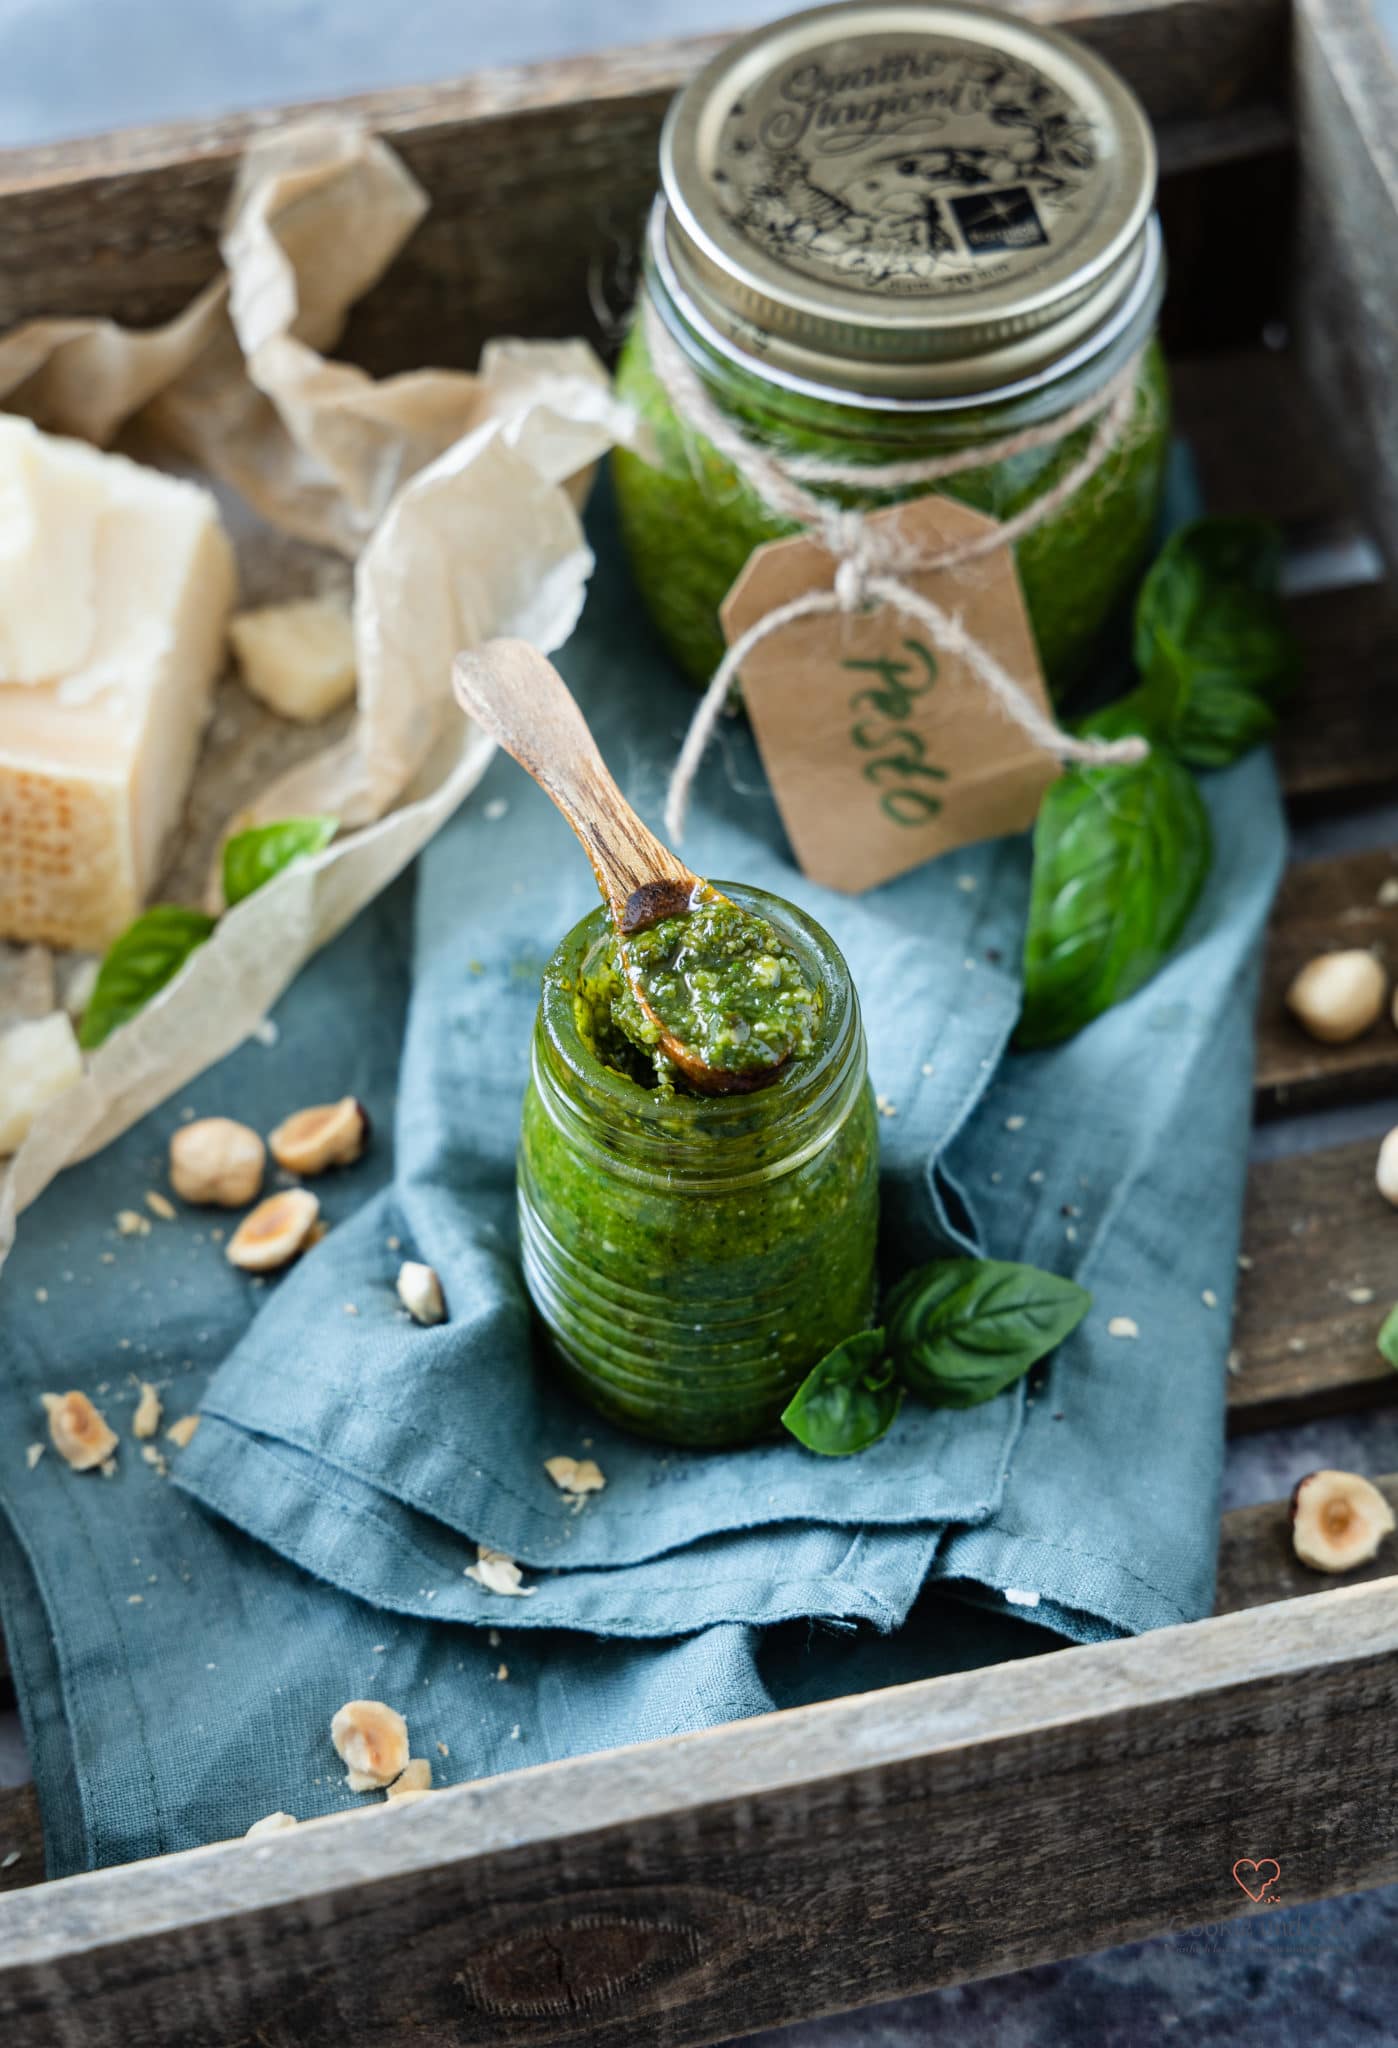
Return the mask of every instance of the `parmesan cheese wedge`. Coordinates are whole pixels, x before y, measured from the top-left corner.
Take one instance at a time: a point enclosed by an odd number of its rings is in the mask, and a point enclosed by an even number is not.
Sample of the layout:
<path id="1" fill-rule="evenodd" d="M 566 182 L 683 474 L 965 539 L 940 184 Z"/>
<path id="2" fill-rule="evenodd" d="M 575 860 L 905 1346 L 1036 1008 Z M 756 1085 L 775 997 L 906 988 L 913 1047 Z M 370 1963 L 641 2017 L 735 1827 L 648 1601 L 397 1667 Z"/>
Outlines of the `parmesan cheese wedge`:
<path id="1" fill-rule="evenodd" d="M 32 431 L 0 434 L 0 606 L 28 610 L 0 646 L 0 780 L 0 937 L 101 951 L 142 909 L 186 795 L 219 667 L 234 588 L 233 559 L 212 497 L 199 487 L 118 457 Z M 87 551 L 58 537 L 68 506 Z M 38 675 L 61 651 L 62 663 Z"/>
<path id="2" fill-rule="evenodd" d="M 46 1105 L 82 1080 L 81 1056 L 72 1024 L 66 1012 L 58 1011 L 44 1018 L 19 1024 L 0 1036 L 0 1159 L 19 1150 L 35 1117 Z"/>

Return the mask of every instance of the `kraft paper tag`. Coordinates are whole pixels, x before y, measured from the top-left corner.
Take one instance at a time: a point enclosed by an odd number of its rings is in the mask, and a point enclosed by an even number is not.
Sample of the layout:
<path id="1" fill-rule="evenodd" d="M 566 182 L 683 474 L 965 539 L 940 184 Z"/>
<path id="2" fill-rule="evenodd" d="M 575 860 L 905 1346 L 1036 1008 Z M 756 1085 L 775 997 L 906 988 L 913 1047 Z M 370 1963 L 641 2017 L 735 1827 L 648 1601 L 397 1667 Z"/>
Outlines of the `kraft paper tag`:
<path id="1" fill-rule="evenodd" d="M 921 623 L 885 603 L 854 613 L 829 612 L 800 618 L 768 635 L 741 663 L 742 696 L 780 813 L 802 871 L 817 882 L 852 893 L 863 891 L 953 848 L 1030 827 L 1060 764 L 1014 725 L 963 661 L 937 650 Z M 1051 712 L 1012 554 L 1004 547 L 954 569 L 930 572 L 892 568 L 889 572 L 960 620 L 1044 712 Z M 730 645 L 761 616 L 808 590 L 832 588 L 837 560 L 819 540 L 801 535 L 757 548 L 724 601 L 721 620 Z M 951 500 L 932 496 L 870 515 L 865 524 L 874 534 L 894 532 L 899 560 L 923 558 L 993 528 L 996 522 Z"/>

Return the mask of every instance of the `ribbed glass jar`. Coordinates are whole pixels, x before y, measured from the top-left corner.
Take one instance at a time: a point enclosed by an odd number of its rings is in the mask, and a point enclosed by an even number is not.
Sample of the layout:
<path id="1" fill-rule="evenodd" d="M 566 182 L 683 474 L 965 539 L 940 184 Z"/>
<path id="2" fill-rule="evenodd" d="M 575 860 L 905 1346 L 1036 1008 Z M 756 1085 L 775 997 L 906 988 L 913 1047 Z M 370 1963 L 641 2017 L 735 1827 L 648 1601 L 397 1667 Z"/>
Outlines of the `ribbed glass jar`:
<path id="1" fill-rule="evenodd" d="M 1092 477 L 1016 546 L 1016 561 L 1049 690 L 1061 700 L 1083 676 L 1144 567 L 1158 518 L 1168 452 L 1170 411 L 1165 362 L 1153 334 L 1155 306 L 1148 298 L 1110 346 L 1021 391 L 960 400 L 859 402 L 848 393 L 769 377 L 684 318 L 652 256 L 643 288 L 718 407 L 753 439 L 780 452 L 872 465 L 947 455 L 1043 425 L 1082 403 L 1139 353 L 1133 415 L 1124 436 Z M 673 657 L 694 683 L 706 682 L 725 651 L 718 608 L 754 548 L 797 530 L 758 496 L 690 422 L 677 414 L 652 368 L 641 322 L 635 321 L 622 352 L 616 386 L 650 431 L 647 448 L 616 450 L 612 462 L 623 537 L 641 594 Z M 1085 453 L 1093 431 L 1091 422 L 1031 450 L 940 480 L 935 489 L 1004 521 L 1047 490 Z M 820 496 L 867 510 L 917 495 L 928 487 L 863 492 L 819 486 Z"/>
<path id="2" fill-rule="evenodd" d="M 790 905 L 755 889 L 720 882 L 724 893 L 779 925 L 822 992 L 823 1026 L 818 1049 L 763 1090 L 742 1097 L 665 1096 L 601 1064 L 586 1039 L 579 997 L 610 943 L 606 913 L 600 908 L 568 933 L 545 974 L 522 1122 L 517 1188 L 525 1280 L 570 1386 L 608 1418 L 647 1436 L 692 1447 L 747 1442 L 771 1430 L 800 1379 L 840 1339 L 866 1325 L 873 1305 L 877 1194 L 877 1126 L 858 1002 L 842 957 L 826 933 Z"/>

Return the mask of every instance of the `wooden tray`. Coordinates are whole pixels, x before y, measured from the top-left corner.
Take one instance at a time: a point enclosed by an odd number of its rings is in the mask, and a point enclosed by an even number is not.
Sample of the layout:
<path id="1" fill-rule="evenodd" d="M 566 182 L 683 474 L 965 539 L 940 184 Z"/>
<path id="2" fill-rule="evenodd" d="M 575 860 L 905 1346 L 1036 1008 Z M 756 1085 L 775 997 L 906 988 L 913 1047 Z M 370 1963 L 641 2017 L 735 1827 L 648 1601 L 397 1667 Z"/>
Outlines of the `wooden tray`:
<path id="1" fill-rule="evenodd" d="M 360 2044 L 688 2044 L 1253 1911 L 1230 1872 L 1238 1858 L 1278 1857 L 1286 1904 L 1398 1879 L 1393 1729 L 1398 1701 L 1398 1578 L 1324 1588 L 1291 1560 L 1282 1503 L 1225 1518 L 1217 1616 L 1137 1640 L 1074 1649 L 460 1786 L 408 1807 L 41 1885 L 40 1824 L 30 1788 L 0 1796 L 0 2037 L 12 2048 L 259 2043 L 268 2048 L 360 2048 Z M 1064 20 L 1130 77 L 1159 126 L 1173 286 L 1167 325 L 1179 403 L 1214 509 L 1274 512 L 1309 559 L 1354 537 L 1348 489 L 1280 333 L 1294 280 L 1290 55 L 1312 65 L 1330 0 L 1305 0 L 1297 38 L 1285 0 L 1034 0 L 1035 18 Z M 433 195 L 433 211 L 390 276 L 356 312 L 345 352 L 377 371 L 472 359 L 482 339 L 501 332 L 614 336 L 630 297 L 638 229 L 653 188 L 657 129 L 669 96 L 714 45 L 698 42 L 608 55 L 353 102 L 392 139 Z M 258 118 L 153 130 L 0 157 L 0 328 L 29 315 L 102 312 L 143 323 L 173 314 L 209 276 L 234 159 Z M 1257 1167 L 1252 1177 L 1230 1408 L 1238 1429 L 1292 1421 L 1398 1394 L 1373 1342 L 1385 1304 L 1398 1297 L 1398 1230 L 1374 1192 L 1368 1141 Z M 1308 676 L 1279 753 L 1297 816 L 1398 796 L 1398 603 L 1386 582 L 1297 598 Z M 1378 943 L 1398 965 L 1398 909 L 1376 902 L 1397 847 L 1293 868 L 1276 911 L 1261 1019 L 1256 1106 L 1263 1117 L 1398 1092 L 1398 1033 L 1327 1051 L 1286 1021 L 1278 993 L 1297 960 L 1327 944 Z"/>

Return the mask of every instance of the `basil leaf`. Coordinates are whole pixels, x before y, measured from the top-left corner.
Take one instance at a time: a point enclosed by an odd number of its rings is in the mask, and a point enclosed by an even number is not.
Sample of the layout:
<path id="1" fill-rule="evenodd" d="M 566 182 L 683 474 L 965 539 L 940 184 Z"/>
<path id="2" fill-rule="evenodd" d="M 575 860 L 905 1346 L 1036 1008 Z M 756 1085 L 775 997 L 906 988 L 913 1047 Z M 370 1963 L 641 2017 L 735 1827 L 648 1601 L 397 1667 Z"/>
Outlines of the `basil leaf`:
<path id="1" fill-rule="evenodd" d="M 1158 970 L 1179 937 L 1207 877 L 1212 852 L 1208 818 L 1192 778 L 1167 750 L 1157 745 L 1143 762 L 1068 769 L 1045 795 L 1035 829 L 1032 890 L 1024 953 L 1025 999 L 1016 1042 L 1025 1050 L 1057 1043 L 1138 989 Z"/>
<path id="2" fill-rule="evenodd" d="M 112 1031 L 138 1013 L 152 997 L 172 979 L 188 958 L 212 933 L 216 920 L 200 912 L 168 904 L 147 909 L 113 944 L 104 958 L 78 1033 L 80 1046 L 89 1051 L 102 1044 Z"/>
<path id="3" fill-rule="evenodd" d="M 1379 1331 L 1377 1341 L 1379 1351 L 1388 1363 L 1398 1369 L 1398 1307 L 1394 1307 L 1389 1313 Z"/>
<path id="4" fill-rule="evenodd" d="M 897 1374 L 912 1393 L 933 1405 L 964 1409 L 992 1398 L 1018 1379 L 1078 1326 L 1091 1304 L 1091 1295 L 1072 1281 L 1032 1267 L 1008 1262 L 962 1258 L 934 1262 L 907 1275 L 894 1289 L 886 1305 L 887 1340 Z"/>
<path id="5" fill-rule="evenodd" d="M 1164 671 L 1170 675 L 1179 703 L 1166 735 L 1181 758 L 1197 767 L 1221 767 L 1237 759 L 1273 730 L 1276 707 L 1294 685 L 1299 667 L 1298 649 L 1280 601 L 1281 537 L 1276 528 L 1259 520 L 1202 518 L 1179 530 L 1167 543 L 1143 583 L 1135 614 L 1135 659 L 1148 685 Z"/>
<path id="6" fill-rule="evenodd" d="M 884 1331 L 878 1328 L 848 1337 L 819 1362 L 803 1382 L 780 1417 L 783 1424 L 806 1448 L 825 1456 L 851 1455 L 867 1448 L 885 1436 L 901 1406 L 904 1390 L 896 1384 L 892 1363 L 885 1356 Z"/>
<path id="7" fill-rule="evenodd" d="M 331 816 L 310 816 L 279 821 L 236 834 L 227 841 L 223 850 L 223 894 L 229 908 L 248 897 L 297 859 L 319 851 L 333 840 L 339 821 Z"/>

